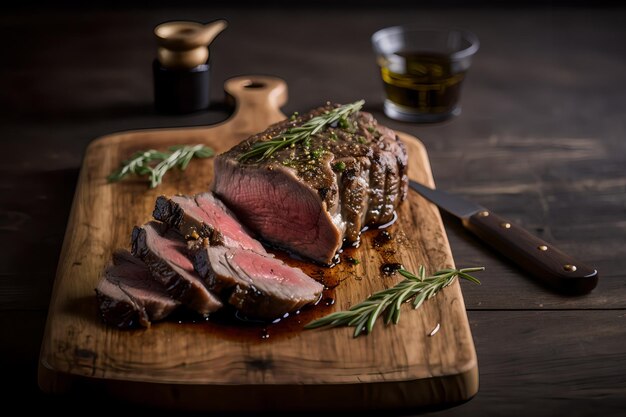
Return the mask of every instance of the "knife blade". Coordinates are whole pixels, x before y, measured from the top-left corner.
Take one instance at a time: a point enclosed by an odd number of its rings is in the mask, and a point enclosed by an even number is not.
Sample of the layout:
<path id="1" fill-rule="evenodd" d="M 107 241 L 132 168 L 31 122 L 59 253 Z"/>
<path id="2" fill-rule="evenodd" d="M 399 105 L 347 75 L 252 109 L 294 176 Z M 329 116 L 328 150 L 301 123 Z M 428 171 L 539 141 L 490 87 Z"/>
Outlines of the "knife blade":
<path id="1" fill-rule="evenodd" d="M 537 280 L 563 293 L 578 294 L 588 293 L 596 287 L 598 280 L 598 271 L 576 260 L 552 245 L 533 235 L 521 227 L 501 217 L 484 207 L 456 195 L 427 187 L 410 179 L 410 187 L 425 198 L 447 212 L 460 219 L 464 227 L 473 233 L 481 240 L 528 272 Z"/>

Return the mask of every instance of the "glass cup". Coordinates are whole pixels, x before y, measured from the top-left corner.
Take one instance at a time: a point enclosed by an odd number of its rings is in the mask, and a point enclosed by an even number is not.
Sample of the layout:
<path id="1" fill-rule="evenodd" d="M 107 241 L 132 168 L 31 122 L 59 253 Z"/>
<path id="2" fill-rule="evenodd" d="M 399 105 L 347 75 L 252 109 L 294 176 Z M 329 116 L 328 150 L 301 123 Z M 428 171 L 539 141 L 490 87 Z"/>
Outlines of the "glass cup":
<path id="1" fill-rule="evenodd" d="M 472 33 L 461 30 L 428 30 L 404 26 L 396 26 L 379 30 L 372 35 L 372 43 L 380 69 L 386 96 L 384 107 L 385 114 L 392 119 L 410 122 L 439 122 L 461 113 L 461 108 L 459 100 L 462 85 L 466 74 L 471 64 L 472 57 L 479 48 L 478 38 Z"/>

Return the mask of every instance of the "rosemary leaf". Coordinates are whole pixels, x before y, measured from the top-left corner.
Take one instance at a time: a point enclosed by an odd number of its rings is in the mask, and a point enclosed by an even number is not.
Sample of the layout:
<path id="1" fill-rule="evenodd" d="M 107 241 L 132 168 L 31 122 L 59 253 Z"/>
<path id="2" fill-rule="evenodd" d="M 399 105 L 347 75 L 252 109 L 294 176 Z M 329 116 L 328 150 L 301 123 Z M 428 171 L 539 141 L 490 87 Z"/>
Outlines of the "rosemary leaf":
<path id="1" fill-rule="evenodd" d="M 364 99 L 356 102 L 338 107 L 318 116 L 312 118 L 301 125 L 293 127 L 269 140 L 255 143 L 245 152 L 239 155 L 238 159 L 243 162 L 255 157 L 257 163 L 269 157 L 277 151 L 287 147 L 293 147 L 298 144 L 302 143 L 306 146 L 309 146 L 311 137 L 320 132 L 325 128 L 338 122 L 342 126 L 347 125 L 347 117 L 352 114 L 358 112 L 364 104 Z"/>
<path id="2" fill-rule="evenodd" d="M 481 283 L 469 273 L 485 270 L 481 267 L 459 269 L 445 269 L 435 272 L 432 276 L 427 276 L 424 268 L 420 265 L 417 275 L 403 269 L 397 270 L 405 279 L 392 287 L 373 294 L 365 300 L 353 306 L 349 310 L 336 312 L 307 324 L 304 329 L 346 326 L 355 328 L 353 336 L 357 337 L 362 334 L 367 334 L 371 333 L 378 318 L 383 315 L 385 324 L 397 324 L 399 321 L 402 304 L 411 301 L 414 309 L 419 308 L 425 300 L 432 298 L 441 290 L 453 283 L 457 276 L 477 284 Z"/>
<path id="3" fill-rule="evenodd" d="M 426 276 L 426 271 L 424 266 L 422 265 L 421 264 L 418 268 L 418 276 L 420 281 L 424 281 L 424 280 Z"/>

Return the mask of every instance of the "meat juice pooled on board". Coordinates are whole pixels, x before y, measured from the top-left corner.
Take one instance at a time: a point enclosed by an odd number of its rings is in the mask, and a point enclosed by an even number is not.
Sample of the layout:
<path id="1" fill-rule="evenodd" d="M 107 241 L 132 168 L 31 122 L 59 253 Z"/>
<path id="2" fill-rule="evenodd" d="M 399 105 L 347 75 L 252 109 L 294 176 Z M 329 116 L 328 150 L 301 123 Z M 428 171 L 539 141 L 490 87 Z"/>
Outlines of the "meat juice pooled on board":
<path id="1" fill-rule="evenodd" d="M 151 321 L 162 320 L 177 309 L 189 309 L 203 318 L 222 310 L 227 306 L 245 317 L 269 322 L 319 302 L 324 286 L 305 274 L 301 269 L 291 267 L 269 253 L 253 235 L 274 246 L 319 264 L 332 265 L 342 247 L 357 242 L 363 228 L 386 224 L 394 219 L 396 207 L 406 198 L 408 184 L 406 148 L 392 130 L 378 124 L 371 114 L 359 111 L 363 103 L 358 102 L 344 106 L 328 104 L 301 116 L 296 115 L 253 136 L 216 158 L 213 191 L 192 196 L 158 197 L 153 215 L 155 219 L 133 230 L 132 258 L 117 262 L 133 266 L 108 268 L 97 290 L 101 316 L 107 323 L 119 327 L 149 326 Z"/>

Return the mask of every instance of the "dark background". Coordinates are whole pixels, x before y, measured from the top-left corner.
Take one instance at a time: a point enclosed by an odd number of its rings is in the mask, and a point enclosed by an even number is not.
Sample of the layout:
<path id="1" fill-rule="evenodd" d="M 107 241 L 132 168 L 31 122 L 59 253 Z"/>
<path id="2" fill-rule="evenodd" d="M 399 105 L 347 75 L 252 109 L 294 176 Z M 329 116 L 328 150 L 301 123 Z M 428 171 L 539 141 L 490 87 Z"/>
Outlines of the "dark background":
<path id="1" fill-rule="evenodd" d="M 172 7 L 168 2 L 58 3 L 31 2 L 14 5 L 0 16 L 2 59 L 0 70 L 0 278 L 0 368 L 6 383 L 0 415 L 104 415 L 135 412 L 168 413 L 121 404 L 94 392 L 57 397 L 41 394 L 36 383 L 38 355 L 57 263 L 83 153 L 89 141 L 108 133 L 138 128 L 213 124 L 226 118 L 230 110 L 222 104 L 224 79 L 243 74 L 272 74 L 288 81 L 290 100 L 283 112 L 303 111 L 327 100 L 346 102 L 365 97 L 368 109 L 384 124 L 419 137 L 427 146 L 437 186 L 468 196 L 600 270 L 601 282 L 591 295 L 571 298 L 548 291 L 464 232 L 457 220 L 443 216 L 458 266 L 486 265 L 481 287 L 462 285 L 478 356 L 481 384 L 479 394 L 468 403 L 436 414 L 443 415 L 519 415 L 618 416 L 626 409 L 626 167 L 626 11 L 607 2 L 458 2 L 421 2 L 407 8 L 398 2 L 323 2 L 310 3 L 274 2 L 260 8 L 252 2 L 184 2 Z M 370 33 L 382 27 L 408 22 L 428 27 L 462 27 L 476 32 L 482 43 L 464 86 L 462 116 L 442 124 L 414 125 L 391 121 L 382 114 L 382 91 L 369 40 Z M 211 46 L 213 108 L 209 111 L 183 116 L 159 116 L 153 111 L 151 65 L 156 51 L 151 28 L 165 20 L 183 19 L 205 22 L 225 17 L 231 25 Z"/>

